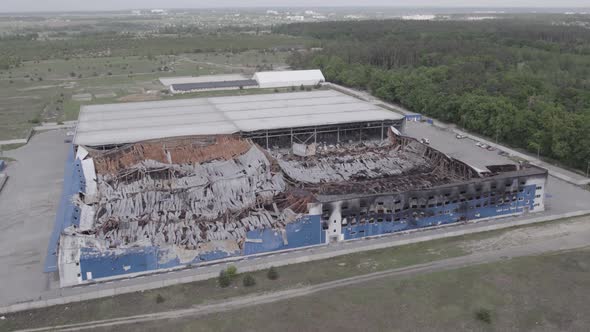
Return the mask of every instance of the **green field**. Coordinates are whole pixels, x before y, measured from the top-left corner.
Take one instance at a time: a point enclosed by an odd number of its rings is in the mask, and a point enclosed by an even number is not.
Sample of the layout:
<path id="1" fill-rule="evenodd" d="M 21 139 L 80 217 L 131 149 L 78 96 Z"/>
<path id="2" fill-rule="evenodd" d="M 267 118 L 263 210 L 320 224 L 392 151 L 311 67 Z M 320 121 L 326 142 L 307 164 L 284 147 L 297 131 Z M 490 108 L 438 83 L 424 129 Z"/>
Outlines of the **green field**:
<path id="1" fill-rule="evenodd" d="M 590 249 L 540 256 L 518 258 L 513 260 L 417 276 L 405 279 L 389 278 L 349 288 L 340 288 L 303 297 L 192 319 L 153 322 L 119 326 L 120 331 L 360 331 L 586 331 L 590 323 L 590 302 L 587 297 L 590 284 Z"/>
<path id="2" fill-rule="evenodd" d="M 30 129 L 42 121 L 57 122 L 77 119 L 80 105 L 120 102 L 125 101 L 159 99 L 165 87 L 158 82 L 158 77 L 177 76 L 192 76 L 231 73 L 251 74 L 258 69 L 278 68 L 284 66 L 288 52 L 257 50 L 251 50 L 237 53 L 220 52 L 154 56 L 121 56 L 74 58 L 67 60 L 53 60 L 27 61 L 20 67 L 0 71 L 0 140 L 18 138 L 24 138 Z M 71 97 L 82 94 L 92 94 L 91 101 L 79 101 Z"/>

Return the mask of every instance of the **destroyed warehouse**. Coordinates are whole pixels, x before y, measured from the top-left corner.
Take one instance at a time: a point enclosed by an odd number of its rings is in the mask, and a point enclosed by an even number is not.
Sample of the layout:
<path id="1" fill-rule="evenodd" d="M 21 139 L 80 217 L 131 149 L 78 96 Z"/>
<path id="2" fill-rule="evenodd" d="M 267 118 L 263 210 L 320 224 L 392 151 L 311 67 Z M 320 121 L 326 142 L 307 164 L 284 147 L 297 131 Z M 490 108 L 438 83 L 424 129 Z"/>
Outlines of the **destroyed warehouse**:
<path id="1" fill-rule="evenodd" d="M 226 259 L 319 245 L 421 228 L 544 210 L 543 195 L 547 174 L 545 170 L 529 165 L 491 165 L 483 172 L 403 134 L 405 117 L 333 90 L 310 91 L 84 106 L 81 111 L 65 178 L 63 199 L 56 222 L 56 230 L 49 249 L 46 271 L 58 270 L 62 286 L 133 275 Z"/>

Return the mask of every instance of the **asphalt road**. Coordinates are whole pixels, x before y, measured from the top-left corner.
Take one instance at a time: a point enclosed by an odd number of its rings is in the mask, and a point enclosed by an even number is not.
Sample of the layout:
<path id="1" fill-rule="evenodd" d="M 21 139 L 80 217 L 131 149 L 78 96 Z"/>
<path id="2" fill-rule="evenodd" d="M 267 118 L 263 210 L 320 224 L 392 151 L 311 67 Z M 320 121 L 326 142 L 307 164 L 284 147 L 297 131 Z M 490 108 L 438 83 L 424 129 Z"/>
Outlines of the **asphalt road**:
<path id="1" fill-rule="evenodd" d="M 64 143 L 65 131 L 57 130 L 41 133 L 32 137 L 29 144 L 17 149 L 4 152 L 4 156 L 14 158 L 17 162 L 11 162 L 6 170 L 9 177 L 0 194 L 0 298 L 1 304 L 11 303 L 20 298 L 33 298 L 57 285 L 53 276 L 43 273 L 43 265 L 49 239 L 53 226 L 62 186 L 65 161 L 67 156 L 67 144 Z"/>
<path id="2" fill-rule="evenodd" d="M 419 274 L 454 269 L 468 266 L 495 262 L 516 257 L 538 255 L 548 252 L 568 250 L 588 247 L 587 239 L 590 234 L 590 227 L 585 227 L 583 231 L 567 233 L 567 235 L 553 238 L 546 238 L 542 241 L 530 241 L 522 245 L 477 252 L 471 255 L 441 260 L 429 263 L 400 268 L 323 283 L 311 286 L 290 289 L 282 291 L 250 295 L 184 309 L 148 314 L 59 326 L 53 326 L 23 331 L 76 331 L 101 327 L 114 328 L 120 325 L 161 320 L 203 316 L 209 314 L 234 310 L 251 306 L 275 302 L 307 295 L 340 287 L 349 286 L 382 278 L 403 278 Z"/>

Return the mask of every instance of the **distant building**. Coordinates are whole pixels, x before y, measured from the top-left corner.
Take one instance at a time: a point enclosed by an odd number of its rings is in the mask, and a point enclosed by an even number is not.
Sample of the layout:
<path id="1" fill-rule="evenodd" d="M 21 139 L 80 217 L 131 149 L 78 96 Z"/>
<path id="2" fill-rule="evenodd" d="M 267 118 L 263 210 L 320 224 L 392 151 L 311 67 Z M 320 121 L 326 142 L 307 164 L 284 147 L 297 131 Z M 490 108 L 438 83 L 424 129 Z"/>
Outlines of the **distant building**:
<path id="1" fill-rule="evenodd" d="M 309 86 L 316 85 L 326 81 L 321 71 L 321 70 L 316 69 L 314 70 L 278 71 L 256 72 L 253 78 L 257 81 L 260 88 L 270 88 L 280 87 L 301 86 L 299 85 Z"/>
<path id="2" fill-rule="evenodd" d="M 402 19 L 405 20 L 432 20 L 436 18 L 436 16 L 434 15 L 405 15 L 407 16 L 402 16 Z"/>
<path id="3" fill-rule="evenodd" d="M 188 93 L 201 91 L 222 90 L 242 89 L 249 88 L 256 88 L 259 86 L 255 80 L 247 79 L 242 79 L 240 80 L 217 81 L 194 83 L 173 84 L 170 86 L 170 90 L 173 94 L 182 93 Z"/>
<path id="4" fill-rule="evenodd" d="M 252 76 L 248 76 L 239 74 L 213 75 L 190 77 L 172 77 L 160 78 L 160 82 L 167 87 L 172 94 L 183 93 L 188 93 L 200 91 L 219 90 L 245 89 L 250 88 L 278 88 L 308 86 L 314 86 L 326 81 L 321 71 L 317 70 L 274 71 L 257 72 Z"/>
<path id="5" fill-rule="evenodd" d="M 152 14 L 162 15 L 166 15 L 167 13 L 167 11 L 163 9 L 153 9 L 149 12 Z"/>
<path id="6" fill-rule="evenodd" d="M 293 16 L 287 16 L 286 19 L 293 21 L 304 21 L 305 17 L 300 15 L 295 15 Z"/>

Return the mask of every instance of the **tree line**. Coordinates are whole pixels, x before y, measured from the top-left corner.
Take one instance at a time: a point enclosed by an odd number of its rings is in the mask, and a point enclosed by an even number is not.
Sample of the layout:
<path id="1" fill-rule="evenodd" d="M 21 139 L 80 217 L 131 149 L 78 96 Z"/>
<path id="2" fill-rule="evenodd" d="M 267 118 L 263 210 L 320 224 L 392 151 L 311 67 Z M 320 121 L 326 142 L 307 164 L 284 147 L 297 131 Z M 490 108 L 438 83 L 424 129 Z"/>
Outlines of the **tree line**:
<path id="1" fill-rule="evenodd" d="M 527 21 L 503 19 L 480 22 L 452 21 L 407 21 L 391 20 L 348 22 L 300 23 L 275 27 L 273 32 L 318 38 L 324 48 L 318 52 L 294 53 L 289 60 L 290 65 L 297 68 L 321 68 L 327 80 L 351 87 L 365 89 L 385 100 L 403 105 L 413 111 L 458 124 L 469 130 L 557 160 L 567 165 L 585 170 L 590 157 L 590 30 L 581 27 L 556 25 L 555 22 Z"/>

